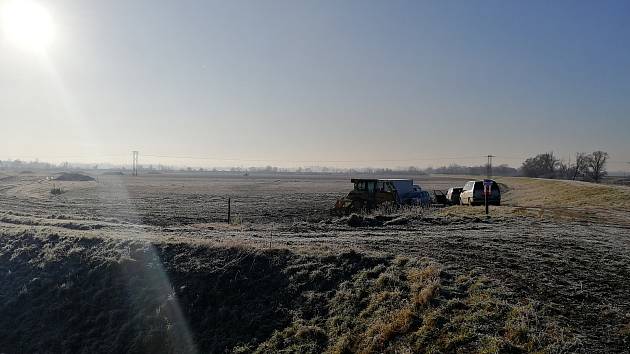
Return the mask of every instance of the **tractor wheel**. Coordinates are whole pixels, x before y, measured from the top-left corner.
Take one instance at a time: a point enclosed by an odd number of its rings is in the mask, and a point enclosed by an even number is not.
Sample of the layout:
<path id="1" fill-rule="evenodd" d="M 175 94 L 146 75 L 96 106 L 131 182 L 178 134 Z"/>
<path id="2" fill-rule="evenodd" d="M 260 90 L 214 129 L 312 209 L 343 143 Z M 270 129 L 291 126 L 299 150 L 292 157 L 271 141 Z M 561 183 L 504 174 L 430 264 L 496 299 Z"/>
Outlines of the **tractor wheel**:
<path id="1" fill-rule="evenodd" d="M 364 203 L 360 201 L 353 201 L 348 209 L 351 212 L 361 212 L 365 207 Z"/>

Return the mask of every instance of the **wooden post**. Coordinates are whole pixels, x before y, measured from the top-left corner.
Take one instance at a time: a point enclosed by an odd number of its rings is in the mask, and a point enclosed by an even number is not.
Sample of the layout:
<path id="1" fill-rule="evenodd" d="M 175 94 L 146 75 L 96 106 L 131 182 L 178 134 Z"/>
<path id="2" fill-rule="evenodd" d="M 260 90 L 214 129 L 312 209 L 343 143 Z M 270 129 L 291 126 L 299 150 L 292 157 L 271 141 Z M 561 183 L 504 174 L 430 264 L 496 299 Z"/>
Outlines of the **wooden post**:
<path id="1" fill-rule="evenodd" d="M 489 218 L 489 213 L 488 198 L 491 194 L 492 189 L 492 185 L 495 183 L 493 181 L 489 179 L 485 179 L 483 182 L 484 201 L 485 207 L 486 218 Z M 489 162 L 491 158 L 489 155 Z"/>
<path id="2" fill-rule="evenodd" d="M 488 199 L 488 195 L 484 190 L 485 200 L 485 212 L 487 217 L 489 217 L 489 212 Z"/>
<path id="3" fill-rule="evenodd" d="M 227 223 L 230 224 L 231 222 L 231 199 L 232 198 L 228 197 L 228 206 Z"/>

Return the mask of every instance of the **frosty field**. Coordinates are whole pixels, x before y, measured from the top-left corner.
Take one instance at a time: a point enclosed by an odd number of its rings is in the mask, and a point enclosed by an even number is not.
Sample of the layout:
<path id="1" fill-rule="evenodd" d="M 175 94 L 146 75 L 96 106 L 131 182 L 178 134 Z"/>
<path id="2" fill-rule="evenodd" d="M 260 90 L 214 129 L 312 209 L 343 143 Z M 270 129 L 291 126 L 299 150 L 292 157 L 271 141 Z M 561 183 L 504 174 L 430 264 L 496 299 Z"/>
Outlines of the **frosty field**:
<path id="1" fill-rule="evenodd" d="M 149 352 L 159 347 L 174 352 L 264 352 L 286 350 L 294 352 L 421 352 L 626 352 L 630 342 L 630 268 L 629 189 L 566 182 L 512 178 L 498 179 L 504 189 L 503 207 L 492 207 L 490 220 L 485 218 L 482 207 L 416 208 L 339 218 L 330 216 L 329 210 L 351 187 L 348 175 L 240 175 L 189 173 L 148 174 L 139 177 L 93 174 L 94 182 L 51 181 L 49 174 L 0 174 L 0 342 L 5 352 L 57 351 L 96 348 L 105 351 Z M 413 180 L 429 191 L 464 184 L 466 177 L 419 176 Z M 233 224 L 226 224 L 228 197 L 232 202 Z M 54 330 L 33 323 L 58 323 Z M 61 195 L 51 195 L 52 186 L 64 190 Z"/>

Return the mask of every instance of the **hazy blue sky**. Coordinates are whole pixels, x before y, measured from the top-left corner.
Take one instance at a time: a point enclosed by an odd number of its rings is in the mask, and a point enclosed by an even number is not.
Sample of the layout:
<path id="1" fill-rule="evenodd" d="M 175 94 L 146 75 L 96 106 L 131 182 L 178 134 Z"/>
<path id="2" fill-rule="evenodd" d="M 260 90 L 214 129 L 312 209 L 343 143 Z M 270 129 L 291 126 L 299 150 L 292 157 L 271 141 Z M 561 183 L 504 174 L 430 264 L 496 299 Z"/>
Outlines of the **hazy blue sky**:
<path id="1" fill-rule="evenodd" d="M 152 155 L 206 156 L 260 161 L 205 161 L 205 165 L 306 165 L 310 164 L 360 166 L 440 165 L 455 162 L 441 157 L 462 157 L 460 163 L 481 164 L 489 152 L 502 157 L 496 160 L 519 166 L 521 157 L 551 150 L 566 158 L 576 151 L 607 150 L 614 161 L 630 161 L 630 1 L 212 1 L 78 1 L 40 1 L 50 12 L 57 31 L 45 55 L 23 50 L 0 36 L 0 159 L 38 157 L 49 160 L 128 161 L 133 148 Z M 608 169 L 628 168 L 619 162 Z M 161 159 L 166 163 L 179 162 L 174 159 Z"/>

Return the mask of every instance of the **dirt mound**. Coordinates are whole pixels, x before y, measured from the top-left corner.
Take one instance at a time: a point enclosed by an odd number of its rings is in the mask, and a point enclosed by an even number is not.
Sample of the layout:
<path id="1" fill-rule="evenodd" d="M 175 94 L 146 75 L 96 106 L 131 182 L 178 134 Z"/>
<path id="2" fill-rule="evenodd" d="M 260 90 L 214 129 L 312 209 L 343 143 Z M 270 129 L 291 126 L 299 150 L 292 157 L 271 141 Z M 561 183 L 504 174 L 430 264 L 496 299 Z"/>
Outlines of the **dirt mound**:
<path id="1" fill-rule="evenodd" d="M 346 218 L 342 218 L 341 222 L 345 223 L 349 226 L 353 227 L 370 226 L 381 226 L 382 222 L 370 217 L 363 216 L 358 214 L 352 214 Z"/>
<path id="2" fill-rule="evenodd" d="M 374 215 L 364 215 L 353 213 L 347 217 L 343 217 L 338 220 L 338 223 L 345 224 L 352 227 L 375 227 L 382 226 L 386 223 L 394 219 L 396 216 Z"/>
<path id="3" fill-rule="evenodd" d="M 96 180 L 92 177 L 83 174 L 77 173 L 62 173 L 57 177 L 54 179 L 57 181 L 93 181 Z"/>
<path id="4" fill-rule="evenodd" d="M 102 175 L 107 176 L 123 176 L 124 174 L 123 172 L 119 171 L 106 171 L 108 172 L 103 172 Z"/>
<path id="5" fill-rule="evenodd" d="M 353 252 L 325 255 L 299 254 L 285 250 L 261 250 L 238 247 L 211 247 L 187 243 L 149 244 L 143 242 L 55 236 L 39 236 L 24 233 L 0 238 L 0 348 L 19 348 L 19 352 L 162 352 L 166 353 L 209 352 L 299 352 L 303 353 L 336 352 L 453 352 L 456 347 L 468 352 L 512 352 L 566 349 L 570 334 L 563 331 L 561 341 L 544 333 L 550 325 L 537 315 L 537 305 L 525 302 L 515 306 L 502 297 L 500 289 L 478 275 L 456 275 L 443 271 L 439 265 L 403 257 L 370 257 Z"/>

